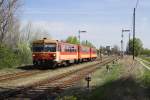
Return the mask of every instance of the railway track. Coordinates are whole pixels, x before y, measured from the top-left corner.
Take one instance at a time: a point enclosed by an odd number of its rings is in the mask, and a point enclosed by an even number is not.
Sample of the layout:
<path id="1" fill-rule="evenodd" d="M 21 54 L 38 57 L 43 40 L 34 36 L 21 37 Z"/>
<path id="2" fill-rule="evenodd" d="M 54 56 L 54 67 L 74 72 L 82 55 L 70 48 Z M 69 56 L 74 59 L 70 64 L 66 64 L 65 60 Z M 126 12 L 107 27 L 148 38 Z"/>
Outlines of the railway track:
<path id="1" fill-rule="evenodd" d="M 9 81 L 14 80 L 21 78 L 23 78 L 33 75 L 43 73 L 47 71 L 40 71 L 36 70 L 38 71 L 26 71 L 13 73 L 9 74 L 3 75 L 0 76 L 0 83 Z"/>
<path id="2" fill-rule="evenodd" d="M 16 80 L 16 79 L 28 77 L 34 75 L 44 73 L 49 71 L 45 71 L 41 70 L 43 71 L 38 70 L 34 71 L 36 70 L 33 71 L 24 71 L 12 73 L 3 75 L 0 75 L 0 83 L 7 82 L 7 81 Z M 105 58 L 107 58 L 106 56 Z M 98 60 L 98 59 L 97 58 L 97 60 Z"/>
<path id="3" fill-rule="evenodd" d="M 92 65 L 87 66 L 76 70 L 72 70 L 68 72 L 60 74 L 54 77 L 47 79 L 39 81 L 35 83 L 31 84 L 27 86 L 24 86 L 14 90 L 8 91 L 6 91 L 2 93 L 4 95 L 0 95 L 1 99 L 5 99 L 11 97 L 16 98 L 20 97 L 18 98 L 29 98 L 36 99 L 36 100 L 40 98 L 43 94 L 53 92 L 51 91 L 55 91 L 56 92 L 62 90 L 60 89 L 64 89 L 72 86 L 76 84 L 76 82 L 77 82 L 83 78 L 88 74 L 93 72 L 99 68 L 101 68 L 96 65 L 104 65 L 111 62 L 117 58 L 108 58 L 102 61 L 104 62 L 98 62 Z M 68 79 L 65 79 L 66 78 Z"/>

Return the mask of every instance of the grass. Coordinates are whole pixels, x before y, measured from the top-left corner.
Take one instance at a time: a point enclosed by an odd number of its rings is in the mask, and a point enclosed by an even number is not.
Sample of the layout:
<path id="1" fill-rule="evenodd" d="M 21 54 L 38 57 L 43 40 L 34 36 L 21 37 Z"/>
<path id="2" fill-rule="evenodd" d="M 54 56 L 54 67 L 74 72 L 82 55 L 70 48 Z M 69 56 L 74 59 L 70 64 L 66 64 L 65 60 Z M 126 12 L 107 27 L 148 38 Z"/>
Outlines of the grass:
<path id="1" fill-rule="evenodd" d="M 63 94 L 60 94 L 62 95 L 58 98 L 61 100 L 61 98 L 63 98 L 67 96 L 67 97 L 71 97 L 70 96 L 74 98 L 77 98 L 77 100 L 99 100 L 99 98 L 103 98 L 103 97 L 105 98 L 106 96 L 105 91 L 105 87 L 101 87 L 102 85 L 107 84 L 108 86 L 111 85 L 110 83 L 115 80 L 117 80 L 120 76 L 122 68 L 120 64 L 114 64 L 116 65 L 109 64 L 111 67 L 109 73 L 104 65 L 103 67 L 102 65 L 101 69 L 97 70 L 92 76 L 92 81 L 90 82 L 90 86 L 94 87 L 92 86 L 96 87 L 96 88 L 89 92 L 88 91 L 85 87 L 86 87 L 86 83 L 85 80 L 82 80 L 84 84 L 84 88 L 80 88 L 74 89 L 69 90 Z M 100 87 L 102 88 L 97 88 Z M 71 98 L 70 100 L 72 100 Z"/>
<path id="2" fill-rule="evenodd" d="M 124 66 L 120 64 L 117 64 L 113 66 L 109 72 L 108 73 L 105 66 L 95 72 L 92 76 L 92 80 L 90 84 L 91 86 L 95 86 L 94 87 L 91 91 L 86 91 L 88 90 L 84 88 L 86 87 L 80 87 L 76 89 L 72 89 L 66 92 L 66 94 L 62 94 L 62 99 L 64 95 L 69 97 L 72 96 L 78 100 L 150 100 L 150 71 L 147 70 L 143 67 L 136 66 L 134 69 L 134 71 L 132 71 L 133 75 L 124 77 L 125 74 L 121 74 L 125 72 L 126 67 L 122 67 Z M 68 99 L 71 100 L 73 99 Z M 128 74 L 127 72 L 126 74 Z"/>
<path id="3" fill-rule="evenodd" d="M 140 78 L 138 80 L 136 75 L 136 77 L 133 76 L 119 78 L 121 77 L 119 77 L 122 71 L 123 71 L 121 66 L 119 66 L 117 67 L 112 69 L 110 73 L 111 74 L 106 75 L 104 79 L 104 83 L 101 85 L 97 87 L 91 93 L 88 99 L 89 100 L 150 100 L 150 71 L 145 69 L 144 67 L 141 67 L 143 72 L 141 73 L 140 74 L 140 69 L 137 68 L 133 73 L 135 73 L 135 75 L 139 74 Z"/>
<path id="4" fill-rule="evenodd" d="M 141 58 L 149 62 L 150 62 L 150 57 L 140 56 L 140 58 Z"/>
<path id="5" fill-rule="evenodd" d="M 143 74 L 141 78 L 141 82 L 145 87 L 149 87 L 150 89 L 150 71 L 146 69 L 145 68 Z"/>
<path id="6" fill-rule="evenodd" d="M 148 70 L 144 68 L 143 67 L 143 72 L 140 78 L 142 84 L 146 87 L 150 87 L 150 70 Z M 145 60 L 150 62 L 150 57 L 141 56 L 141 58 Z M 150 65 L 146 63 L 145 63 L 148 67 Z"/>
<path id="7" fill-rule="evenodd" d="M 110 71 L 110 72 L 105 71 L 102 76 L 98 76 L 101 77 L 103 81 L 102 84 L 100 84 L 97 88 L 93 90 L 91 95 L 90 95 L 88 99 L 91 100 L 95 99 L 96 100 L 105 100 L 107 98 L 109 89 L 105 87 L 110 87 L 112 84 L 112 82 L 118 79 L 119 79 L 121 73 L 120 73 L 122 69 L 121 65 L 116 65 L 112 67 Z"/>

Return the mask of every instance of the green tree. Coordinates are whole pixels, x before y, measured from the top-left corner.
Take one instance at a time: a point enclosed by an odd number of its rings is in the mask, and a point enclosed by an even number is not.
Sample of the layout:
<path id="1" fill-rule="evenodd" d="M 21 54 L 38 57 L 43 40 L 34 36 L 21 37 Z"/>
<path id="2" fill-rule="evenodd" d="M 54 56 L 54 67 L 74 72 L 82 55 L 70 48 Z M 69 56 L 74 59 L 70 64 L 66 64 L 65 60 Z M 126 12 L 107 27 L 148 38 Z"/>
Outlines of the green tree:
<path id="1" fill-rule="evenodd" d="M 79 41 L 76 36 L 69 36 L 66 40 L 66 42 L 73 44 L 79 44 Z M 90 46 L 90 47 L 94 47 L 94 45 L 90 42 L 86 40 L 82 40 L 84 41 L 81 41 L 81 45 Z"/>
<path id="2" fill-rule="evenodd" d="M 95 46 L 90 42 L 88 40 L 84 40 L 80 43 L 83 45 L 93 47 Z"/>
<path id="3" fill-rule="evenodd" d="M 76 36 L 69 36 L 66 40 L 66 42 L 73 44 L 79 44 L 79 41 Z"/>
<path id="4" fill-rule="evenodd" d="M 142 41 L 138 38 L 135 38 L 134 46 L 134 50 L 136 51 L 134 51 L 135 55 L 136 56 L 140 55 L 143 49 L 143 45 Z M 127 49 L 126 49 L 129 54 L 133 54 L 133 39 L 132 39 L 128 42 L 127 47 Z M 129 45 L 130 45 L 130 46 L 129 47 Z"/>

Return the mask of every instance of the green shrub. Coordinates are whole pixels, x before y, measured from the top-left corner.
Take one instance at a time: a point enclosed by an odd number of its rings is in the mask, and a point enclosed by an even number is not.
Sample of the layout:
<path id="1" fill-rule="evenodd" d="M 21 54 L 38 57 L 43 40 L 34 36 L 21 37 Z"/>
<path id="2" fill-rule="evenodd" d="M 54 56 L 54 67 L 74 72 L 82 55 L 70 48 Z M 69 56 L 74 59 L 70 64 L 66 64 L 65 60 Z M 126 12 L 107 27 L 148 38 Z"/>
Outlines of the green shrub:
<path id="1" fill-rule="evenodd" d="M 66 96 L 62 97 L 58 97 L 56 100 L 77 100 L 77 98 L 73 96 Z"/>
<path id="2" fill-rule="evenodd" d="M 4 45 L 0 45 L 0 68 L 9 68 L 13 66 L 16 66 L 19 62 L 18 58 L 17 60 L 17 55 L 15 55 L 13 51 Z"/>
<path id="3" fill-rule="evenodd" d="M 32 55 L 31 57 L 32 53 L 30 47 L 28 43 L 22 43 L 18 44 L 17 48 L 13 49 L 6 46 L 7 45 L 2 45 L 1 43 L 0 48 L 0 69 L 5 68 L 10 68 L 24 64 L 31 64 L 32 60 Z"/>
<path id="4" fill-rule="evenodd" d="M 16 53 L 17 53 L 18 57 L 20 60 L 21 64 L 28 64 L 32 63 L 32 53 L 30 47 L 31 46 L 27 43 L 22 43 L 18 44 L 18 49 Z"/>
<path id="5" fill-rule="evenodd" d="M 150 71 L 149 70 L 145 70 L 142 77 L 142 83 L 145 85 L 143 86 L 150 87 Z"/>

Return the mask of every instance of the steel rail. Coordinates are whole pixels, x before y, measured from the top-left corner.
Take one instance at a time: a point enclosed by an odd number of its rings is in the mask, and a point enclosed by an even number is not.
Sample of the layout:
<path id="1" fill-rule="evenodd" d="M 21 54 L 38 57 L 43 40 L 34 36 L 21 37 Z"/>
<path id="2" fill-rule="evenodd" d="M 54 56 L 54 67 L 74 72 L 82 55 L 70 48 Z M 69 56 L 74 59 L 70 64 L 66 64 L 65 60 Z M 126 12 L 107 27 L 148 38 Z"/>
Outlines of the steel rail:
<path id="1" fill-rule="evenodd" d="M 106 64 L 112 61 L 113 59 L 114 61 L 114 58 L 110 60 L 110 59 L 107 58 L 106 60 L 102 60 L 104 61 L 100 63 L 101 62 L 94 63 L 96 64 L 91 65 L 75 70 L 70 71 L 66 73 L 61 74 L 51 78 L 44 80 L 39 81 L 28 86 L 25 86 L 17 90 L 11 91 L 13 92 L 8 92 L 3 95 L 2 98 L 11 97 L 13 97 L 15 95 L 20 95 L 25 94 L 27 95 L 30 91 L 32 92 L 41 87 L 41 88 L 47 86 L 50 88 L 52 86 L 48 86 L 51 84 L 52 85 L 54 83 L 58 83 L 58 81 L 64 78 L 74 74 L 81 73 L 77 75 L 80 75 L 80 78 L 79 76 L 70 80 L 62 82 L 60 82 L 64 84 L 63 85 L 61 84 L 55 85 L 55 88 L 63 88 L 72 86 L 74 83 L 76 81 L 81 79 L 81 77 L 82 75 L 82 78 L 89 73 L 90 73 L 96 70 L 99 67 L 93 67 L 91 66 L 95 66 L 99 64 L 102 65 Z M 86 73 L 85 71 L 86 69 Z"/>

